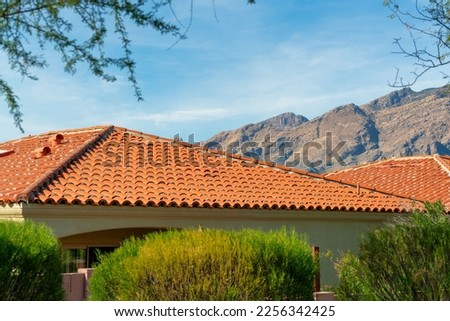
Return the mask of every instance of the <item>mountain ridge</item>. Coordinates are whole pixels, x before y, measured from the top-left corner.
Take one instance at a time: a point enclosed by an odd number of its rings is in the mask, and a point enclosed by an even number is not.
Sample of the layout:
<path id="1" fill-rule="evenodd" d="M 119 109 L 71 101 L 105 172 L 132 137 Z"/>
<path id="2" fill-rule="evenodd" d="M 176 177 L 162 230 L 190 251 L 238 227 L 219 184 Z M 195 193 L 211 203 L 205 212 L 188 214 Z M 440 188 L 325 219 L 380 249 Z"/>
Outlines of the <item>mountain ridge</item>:
<path id="1" fill-rule="evenodd" d="M 215 147 L 220 146 L 223 150 L 257 158 L 267 161 L 307 170 L 318 173 L 337 170 L 351 166 L 363 164 L 386 158 L 406 156 L 435 154 L 450 155 L 450 96 L 447 86 L 437 88 L 431 88 L 416 92 L 409 88 L 404 88 L 380 97 L 359 106 L 352 103 L 338 106 L 319 116 L 309 120 L 304 116 L 289 111 L 254 124 L 249 124 L 233 130 L 220 132 L 207 140 L 206 144 Z"/>

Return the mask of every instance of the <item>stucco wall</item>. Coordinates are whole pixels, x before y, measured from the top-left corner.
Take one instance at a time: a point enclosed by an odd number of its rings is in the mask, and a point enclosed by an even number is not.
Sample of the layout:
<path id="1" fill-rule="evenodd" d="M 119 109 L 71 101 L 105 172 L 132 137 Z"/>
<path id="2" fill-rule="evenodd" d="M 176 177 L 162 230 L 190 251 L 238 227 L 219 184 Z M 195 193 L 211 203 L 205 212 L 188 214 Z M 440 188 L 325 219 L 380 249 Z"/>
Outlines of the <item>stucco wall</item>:
<path id="1" fill-rule="evenodd" d="M 361 235 L 385 221 L 393 217 L 393 213 L 363 213 L 308 211 L 236 209 L 173 208 L 101 206 L 50 205 L 23 204 L 23 217 L 47 224 L 53 228 L 65 247 L 108 246 L 117 246 L 124 239 L 130 235 L 141 235 L 154 230 L 170 228 L 206 227 L 227 229 L 256 228 L 265 230 L 276 229 L 283 227 L 292 228 L 302 234 L 306 234 L 311 245 L 319 246 L 322 254 L 331 251 L 335 257 L 348 250 L 357 251 L 358 245 Z M 335 285 L 337 280 L 333 265 L 329 258 L 321 257 L 321 279 L 322 285 Z"/>

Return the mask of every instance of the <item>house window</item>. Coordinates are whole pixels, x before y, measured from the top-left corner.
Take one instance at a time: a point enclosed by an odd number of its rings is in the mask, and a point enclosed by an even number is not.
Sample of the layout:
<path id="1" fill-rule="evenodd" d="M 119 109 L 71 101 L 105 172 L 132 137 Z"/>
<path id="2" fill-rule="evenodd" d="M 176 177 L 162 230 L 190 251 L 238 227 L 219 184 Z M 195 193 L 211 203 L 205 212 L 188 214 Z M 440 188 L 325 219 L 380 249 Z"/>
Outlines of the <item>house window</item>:
<path id="1" fill-rule="evenodd" d="M 90 268 L 94 267 L 95 264 L 99 262 L 99 259 L 101 255 L 110 253 L 114 251 L 117 247 L 88 247 L 87 252 L 87 258 L 86 263 L 87 261 L 87 267 Z"/>
<path id="2" fill-rule="evenodd" d="M 86 249 L 64 249 L 62 255 L 63 267 L 63 271 L 66 273 L 73 273 L 77 272 L 79 268 L 84 268 L 86 267 L 86 263 L 87 253 Z"/>

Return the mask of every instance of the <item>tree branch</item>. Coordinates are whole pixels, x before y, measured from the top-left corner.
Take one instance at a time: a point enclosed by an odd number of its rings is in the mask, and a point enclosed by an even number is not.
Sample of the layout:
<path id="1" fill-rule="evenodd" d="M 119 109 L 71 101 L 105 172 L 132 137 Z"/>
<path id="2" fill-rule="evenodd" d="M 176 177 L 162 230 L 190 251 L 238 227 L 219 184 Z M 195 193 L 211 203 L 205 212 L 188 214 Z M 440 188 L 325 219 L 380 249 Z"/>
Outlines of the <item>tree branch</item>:
<path id="1" fill-rule="evenodd" d="M 408 11 L 401 10 L 396 0 L 389 0 L 384 3 L 392 12 L 392 18 L 396 19 L 407 28 L 413 49 L 408 49 L 402 45 L 400 37 L 393 41 L 400 50 L 392 53 L 398 54 L 402 54 L 406 57 L 412 58 L 416 60 L 415 64 L 420 70 L 412 71 L 413 79 L 405 82 L 399 75 L 399 70 L 397 69 L 394 81 L 390 86 L 395 87 L 401 87 L 410 86 L 416 83 L 420 77 L 421 77 L 431 69 L 440 68 L 450 63 L 448 59 L 450 56 L 450 20 L 449 11 L 445 8 L 448 4 L 449 0 L 436 0 L 430 1 L 427 5 L 421 6 L 418 0 L 415 1 L 415 6 L 416 14 L 412 14 Z M 431 52 L 427 47 L 419 48 L 415 34 L 426 36 L 427 38 L 435 41 L 434 48 Z M 409 21 L 409 20 L 422 23 L 419 27 Z"/>
<path id="2" fill-rule="evenodd" d="M 136 73 L 136 64 L 132 56 L 131 42 L 126 25 L 130 23 L 140 27 L 147 27 L 164 35 L 169 34 L 178 38 L 172 47 L 185 38 L 193 23 L 194 0 L 190 1 L 190 18 L 186 28 L 179 20 L 172 6 L 172 0 L 56 0 L 44 0 L 0 1 L 0 50 L 4 51 L 7 55 L 10 68 L 18 72 L 24 77 L 34 80 L 39 79 L 30 72 L 34 68 L 47 68 L 47 62 L 42 53 L 37 53 L 32 44 L 36 42 L 43 51 L 49 44 L 61 56 L 64 66 L 64 71 L 70 74 L 76 73 L 76 67 L 78 63 L 86 63 L 92 74 L 107 81 L 113 81 L 117 79 L 108 73 L 109 67 L 117 67 L 127 72 L 129 81 L 134 89 L 134 93 L 138 101 L 144 99 L 138 84 Z M 0 79 L 0 96 L 3 96 L 17 127 L 22 131 L 22 116 L 18 99 L 9 85 L 5 80 Z M 110 57 L 105 50 L 105 42 L 109 36 L 106 26 L 108 22 L 113 22 L 114 30 L 122 45 L 122 57 Z M 80 40 L 72 34 L 72 23 L 67 19 L 78 19 L 74 24 L 78 29 L 85 28 L 88 32 L 87 39 Z M 158 15 L 159 11 L 163 6 L 171 10 L 175 24 Z M 254 4 L 256 0 L 247 0 L 247 4 Z M 180 25 L 184 30 L 180 31 Z"/>

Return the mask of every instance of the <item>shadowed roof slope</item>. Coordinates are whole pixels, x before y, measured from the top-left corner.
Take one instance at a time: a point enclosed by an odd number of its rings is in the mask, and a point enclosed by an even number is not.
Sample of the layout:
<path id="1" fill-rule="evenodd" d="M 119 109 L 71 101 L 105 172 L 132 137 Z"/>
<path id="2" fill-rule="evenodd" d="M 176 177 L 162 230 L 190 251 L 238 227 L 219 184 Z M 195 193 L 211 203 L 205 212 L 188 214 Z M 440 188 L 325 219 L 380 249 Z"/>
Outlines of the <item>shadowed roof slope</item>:
<path id="1" fill-rule="evenodd" d="M 0 201 L 4 203 L 26 202 L 31 203 L 140 206 L 226 208 L 262 208 L 273 209 L 396 212 L 411 211 L 414 206 L 421 206 L 410 199 L 381 193 L 350 184 L 343 184 L 325 179 L 321 176 L 247 158 L 206 149 L 202 147 L 112 126 L 103 126 L 42 134 L 0 144 Z M 59 142 L 54 141 L 59 133 Z M 43 152 L 44 147 L 51 149 Z"/>
<path id="2" fill-rule="evenodd" d="M 432 155 L 434 156 L 424 156 L 397 158 L 378 162 L 326 174 L 325 177 L 334 180 L 354 184 L 360 184 L 365 187 L 374 189 L 423 201 L 441 201 L 445 206 L 447 210 L 450 210 L 450 157 L 446 156 Z"/>

